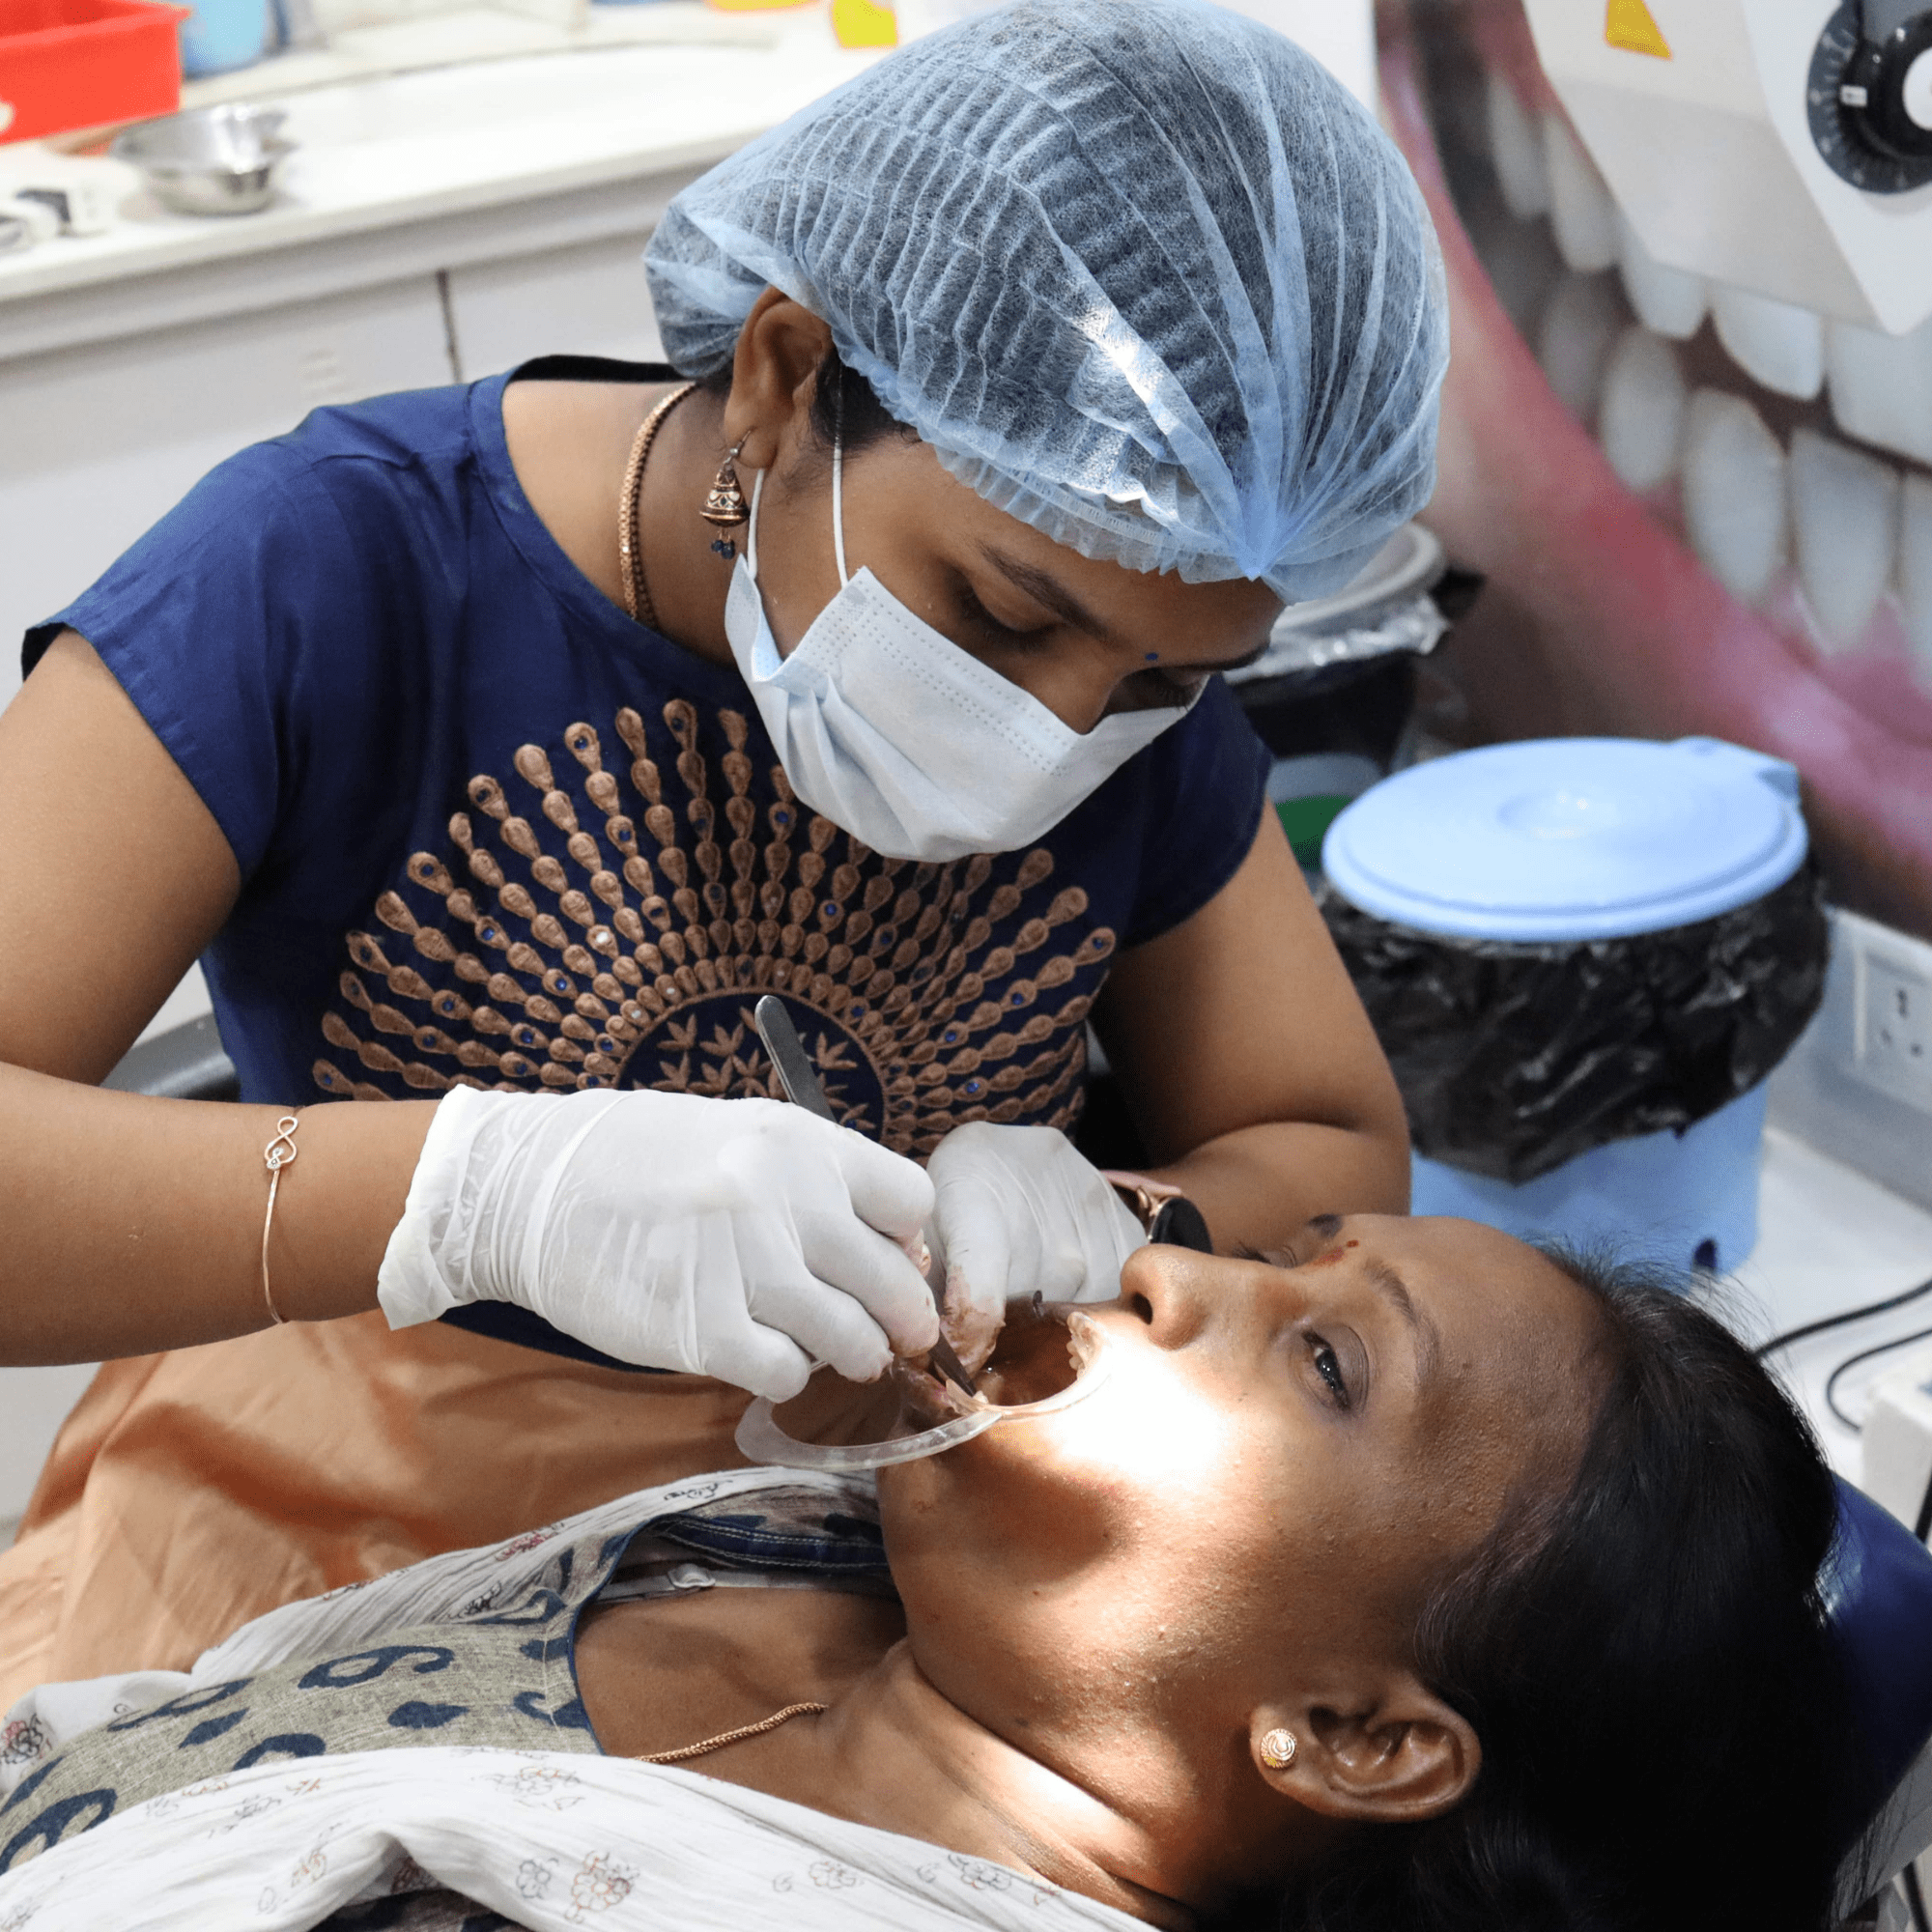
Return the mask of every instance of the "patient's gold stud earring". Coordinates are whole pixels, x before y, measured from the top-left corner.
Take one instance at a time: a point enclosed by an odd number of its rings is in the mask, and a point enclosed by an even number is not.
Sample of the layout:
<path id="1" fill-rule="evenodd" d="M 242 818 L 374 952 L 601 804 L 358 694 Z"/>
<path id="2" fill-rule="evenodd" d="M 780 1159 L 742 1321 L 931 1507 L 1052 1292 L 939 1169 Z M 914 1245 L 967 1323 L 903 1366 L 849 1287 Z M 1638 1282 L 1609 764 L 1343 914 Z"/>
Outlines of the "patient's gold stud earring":
<path id="1" fill-rule="evenodd" d="M 1273 1770 L 1287 1769 L 1293 1761 L 1297 1750 L 1297 1741 L 1292 1732 L 1284 1728 L 1274 1728 L 1264 1734 L 1260 1746 L 1260 1755 L 1264 1765 Z"/>

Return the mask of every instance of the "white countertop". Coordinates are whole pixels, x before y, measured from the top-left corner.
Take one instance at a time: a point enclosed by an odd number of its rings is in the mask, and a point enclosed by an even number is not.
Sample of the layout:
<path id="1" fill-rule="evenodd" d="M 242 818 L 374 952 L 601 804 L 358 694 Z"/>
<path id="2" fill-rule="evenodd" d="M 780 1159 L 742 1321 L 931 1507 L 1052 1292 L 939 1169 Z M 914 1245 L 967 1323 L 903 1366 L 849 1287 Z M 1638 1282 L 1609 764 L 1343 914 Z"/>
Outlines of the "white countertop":
<path id="1" fill-rule="evenodd" d="M 61 237 L 0 259 L 0 326 L 37 300 L 190 268 L 286 253 L 341 238 L 712 163 L 879 57 L 838 48 L 823 5 L 756 16 L 754 25 L 686 0 L 645 6 L 586 8 L 585 25 L 573 28 L 482 7 L 342 35 L 327 53 L 288 55 L 190 89 L 186 99 L 273 99 L 288 111 L 284 133 L 301 145 L 283 164 L 276 201 L 255 215 L 200 218 L 168 213 L 125 170 L 114 228 L 99 237 Z M 75 161 L 44 143 L 0 146 L 0 194 L 58 176 Z"/>
<path id="2" fill-rule="evenodd" d="M 1932 1212 L 1774 1126 L 1767 1129 L 1758 1244 L 1735 1277 L 1723 1314 L 1731 1325 L 1754 1345 L 1820 1319 L 1887 1298 L 1932 1278 Z M 1825 1385 L 1833 1369 L 1855 1352 L 1932 1327 L 1932 1293 L 1901 1309 L 1829 1331 L 1781 1351 L 1773 1364 L 1802 1403 L 1835 1470 L 1857 1484 L 1862 1475 L 1860 1437 L 1825 1405 Z M 1899 1358 L 1887 1352 L 1846 1373 L 1835 1390 L 1838 1406 L 1856 1421 L 1861 1416 L 1872 1381 Z"/>

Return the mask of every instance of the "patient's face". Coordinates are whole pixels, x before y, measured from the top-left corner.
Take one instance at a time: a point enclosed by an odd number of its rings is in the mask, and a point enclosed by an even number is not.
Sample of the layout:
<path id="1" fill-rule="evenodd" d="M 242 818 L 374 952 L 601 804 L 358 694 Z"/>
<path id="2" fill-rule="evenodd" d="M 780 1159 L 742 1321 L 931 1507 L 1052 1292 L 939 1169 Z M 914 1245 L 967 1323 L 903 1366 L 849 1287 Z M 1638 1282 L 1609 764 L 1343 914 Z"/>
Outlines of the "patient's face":
<path id="1" fill-rule="evenodd" d="M 1432 1577 L 1490 1532 L 1520 1477 L 1565 1483 L 1589 1422 L 1594 1315 L 1587 1295 L 1530 1248 L 1473 1223 L 1359 1216 L 1310 1222 L 1287 1254 L 1253 1263 L 1149 1247 L 1127 1264 L 1119 1301 L 1091 1311 L 1104 1332 L 1109 1373 L 1092 1396 L 1049 1416 L 1007 1423 L 945 1455 L 880 1472 L 888 1547 L 921 1667 L 953 1702 L 1026 1747 L 1109 1724 L 1123 1737 L 1134 1721 L 1240 1736 L 1256 1701 L 1378 1648 L 1402 1657 Z"/>

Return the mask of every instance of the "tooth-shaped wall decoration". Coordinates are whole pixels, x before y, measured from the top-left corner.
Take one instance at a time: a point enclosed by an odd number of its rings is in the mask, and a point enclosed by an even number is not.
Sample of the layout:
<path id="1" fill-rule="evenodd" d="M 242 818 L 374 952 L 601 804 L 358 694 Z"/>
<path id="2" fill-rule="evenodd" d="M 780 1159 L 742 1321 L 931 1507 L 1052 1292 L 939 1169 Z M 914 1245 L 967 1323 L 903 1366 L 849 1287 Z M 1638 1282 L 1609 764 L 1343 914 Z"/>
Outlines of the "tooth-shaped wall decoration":
<path id="1" fill-rule="evenodd" d="M 1555 286 L 1568 273 L 1550 237 L 1547 223 L 1541 221 L 1518 222 L 1496 206 L 1491 204 L 1471 229 L 1493 290 L 1525 344 L 1535 345 L 1539 321 Z"/>
<path id="2" fill-rule="evenodd" d="M 1605 376 L 1598 433 L 1605 454 L 1621 480 L 1634 491 L 1647 491 L 1667 480 L 1675 471 L 1683 435 L 1688 396 L 1677 355 L 1671 344 L 1640 325 L 1632 325 L 1619 340 Z"/>
<path id="3" fill-rule="evenodd" d="M 1543 128 L 1553 231 L 1567 266 L 1582 273 L 1596 273 L 1617 264 L 1619 243 L 1615 205 L 1596 166 L 1559 114 L 1545 114 Z"/>
<path id="4" fill-rule="evenodd" d="M 1531 220 L 1549 212 L 1550 194 L 1542 137 L 1535 121 L 1501 75 L 1492 71 L 1487 76 L 1485 105 L 1491 157 L 1506 208 L 1519 220 Z"/>
<path id="5" fill-rule="evenodd" d="M 1872 328 L 1833 322 L 1827 327 L 1827 356 L 1833 417 L 1844 433 L 1875 445 L 1932 465 L 1932 322 L 1904 336 L 1891 336 Z"/>
<path id="6" fill-rule="evenodd" d="M 1806 309 L 1718 282 L 1711 290 L 1713 318 L 1719 340 L 1735 361 L 1760 384 L 1778 393 L 1806 401 L 1816 396 L 1823 385 L 1823 326 L 1819 317 Z"/>
<path id="7" fill-rule="evenodd" d="M 1899 602 L 1910 645 L 1914 677 L 1920 689 L 1932 696 L 1932 479 L 1910 474 L 1905 480 L 1900 531 L 1898 581 Z"/>
<path id="8" fill-rule="evenodd" d="M 1650 255 L 1627 220 L 1619 213 L 1619 263 L 1625 293 L 1640 321 L 1655 333 L 1677 340 L 1687 340 L 1696 333 L 1709 308 L 1709 287 L 1702 276 L 1659 263 Z"/>
<path id="9" fill-rule="evenodd" d="M 1564 272 L 1542 316 L 1537 342 L 1538 358 L 1553 394 L 1585 426 L 1594 422 L 1605 366 L 1626 320 L 1611 276 Z"/>
<path id="10" fill-rule="evenodd" d="M 1891 579 L 1899 518 L 1899 478 L 1889 467 L 1833 439 L 1802 427 L 1794 434 L 1788 462 L 1796 559 L 1806 600 L 1828 649 L 1844 650 L 1858 644 Z"/>
<path id="11" fill-rule="evenodd" d="M 1785 554 L 1786 499 L 1783 451 L 1753 407 L 1741 397 L 1707 388 L 1693 394 L 1687 415 L 1682 471 L 1684 523 L 1696 554 L 1725 587 L 1742 600 L 1754 601 L 1765 593 Z"/>

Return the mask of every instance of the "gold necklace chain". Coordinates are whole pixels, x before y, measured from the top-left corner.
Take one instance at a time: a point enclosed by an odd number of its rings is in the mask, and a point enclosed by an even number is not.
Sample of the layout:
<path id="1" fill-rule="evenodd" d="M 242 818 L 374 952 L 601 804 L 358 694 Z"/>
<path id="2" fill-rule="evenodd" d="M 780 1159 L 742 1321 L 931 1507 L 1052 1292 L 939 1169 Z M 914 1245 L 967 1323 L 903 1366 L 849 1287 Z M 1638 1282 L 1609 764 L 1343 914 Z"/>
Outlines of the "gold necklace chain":
<path id="1" fill-rule="evenodd" d="M 697 386 L 695 383 L 685 384 L 663 398 L 644 420 L 634 441 L 620 495 L 618 537 L 621 580 L 627 612 L 635 621 L 656 630 L 656 611 L 643 576 L 640 535 L 638 519 L 643 470 L 652 442 L 669 412 Z"/>
<path id="2" fill-rule="evenodd" d="M 762 1720 L 738 1727 L 693 1745 L 656 1754 L 636 1754 L 639 1761 L 661 1765 L 672 1764 L 700 1756 L 731 1744 L 772 1731 L 798 1715 L 823 1713 L 828 1707 L 820 1702 L 799 1702 L 787 1706 Z"/>

